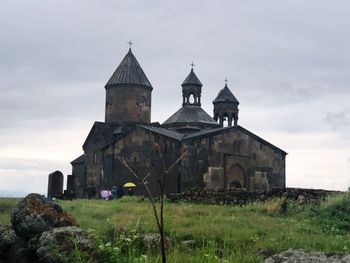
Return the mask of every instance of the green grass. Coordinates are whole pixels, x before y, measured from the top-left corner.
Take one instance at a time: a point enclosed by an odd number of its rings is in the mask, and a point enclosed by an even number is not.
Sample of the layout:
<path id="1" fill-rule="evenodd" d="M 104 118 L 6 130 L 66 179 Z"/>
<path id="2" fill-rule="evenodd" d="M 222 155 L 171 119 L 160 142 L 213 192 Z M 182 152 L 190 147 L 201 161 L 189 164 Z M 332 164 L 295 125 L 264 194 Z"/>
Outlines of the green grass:
<path id="1" fill-rule="evenodd" d="M 10 224 L 10 215 L 12 210 L 17 204 L 20 200 L 21 199 L 13 198 L 0 198 L 0 223 L 6 224 Z"/>
<path id="2" fill-rule="evenodd" d="M 350 204 L 350 197 L 347 193 L 331 197 L 317 206 L 308 205 L 300 206 L 293 202 L 288 201 L 288 213 L 281 215 L 270 209 L 280 200 L 274 200 L 265 203 L 248 205 L 243 207 L 206 205 L 183 203 L 166 203 L 165 210 L 166 233 L 170 236 L 173 244 L 172 248 L 168 252 L 168 262 L 174 263 L 193 262 L 260 262 L 266 257 L 292 247 L 328 252 L 349 252 L 350 244 L 349 214 Z M 79 224 L 84 230 L 93 229 L 98 240 L 102 242 L 107 242 L 111 240 L 112 229 L 135 230 L 139 233 L 158 232 L 153 217 L 150 203 L 139 198 L 125 198 L 116 201 L 87 200 L 59 201 L 63 208 L 76 217 Z M 133 249 L 131 256 L 119 262 L 160 262 L 158 253 L 144 252 L 138 249 Z M 0 222 L 9 223 L 9 217 L 8 213 L 17 201 L 5 199 L 0 199 Z M 185 240 L 195 240 L 197 245 L 194 249 L 184 248 L 180 242 Z M 143 253 L 147 255 L 147 261 L 139 259 Z"/>
<path id="3" fill-rule="evenodd" d="M 335 196 L 332 198 L 330 198 L 321 204 L 320 210 L 318 216 L 318 220 L 323 227 L 323 229 L 330 232 L 334 234 L 345 233 L 350 232 L 350 191 L 341 195 Z"/>

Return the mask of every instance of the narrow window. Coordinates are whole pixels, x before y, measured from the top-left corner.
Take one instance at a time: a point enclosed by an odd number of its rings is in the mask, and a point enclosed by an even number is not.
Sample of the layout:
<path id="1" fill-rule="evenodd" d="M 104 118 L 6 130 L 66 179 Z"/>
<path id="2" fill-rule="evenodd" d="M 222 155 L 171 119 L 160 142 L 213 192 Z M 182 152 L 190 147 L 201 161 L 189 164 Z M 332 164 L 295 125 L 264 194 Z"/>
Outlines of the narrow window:
<path id="1" fill-rule="evenodd" d="M 97 152 L 94 152 L 94 164 L 98 163 L 97 162 Z"/>

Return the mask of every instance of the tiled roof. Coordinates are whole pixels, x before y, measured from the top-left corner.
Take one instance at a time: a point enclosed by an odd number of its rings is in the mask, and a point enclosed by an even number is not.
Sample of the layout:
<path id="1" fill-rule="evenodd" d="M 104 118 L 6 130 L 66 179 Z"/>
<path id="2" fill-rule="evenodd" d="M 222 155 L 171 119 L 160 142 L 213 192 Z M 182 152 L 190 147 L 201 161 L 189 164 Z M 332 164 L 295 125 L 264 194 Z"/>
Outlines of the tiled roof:
<path id="1" fill-rule="evenodd" d="M 164 122 L 162 125 L 176 123 L 200 123 L 207 124 L 218 125 L 212 117 L 199 106 L 190 105 L 186 105 L 181 108 Z"/>
<path id="2" fill-rule="evenodd" d="M 85 160 L 85 156 L 83 153 L 82 155 L 72 161 L 71 164 L 83 163 Z"/>
<path id="3" fill-rule="evenodd" d="M 183 80 L 182 86 L 187 85 L 195 85 L 202 86 L 202 84 L 196 75 L 193 70 L 193 69 L 192 67 L 191 71 L 184 81 Z"/>
<path id="4" fill-rule="evenodd" d="M 98 133 L 102 137 L 103 141 L 102 143 L 103 145 L 107 145 L 111 143 L 115 140 L 116 136 L 115 137 L 113 128 L 114 129 L 110 124 L 103 122 L 98 122 L 96 121 L 90 131 L 83 145 L 83 149 L 84 147 L 88 141 L 89 138 L 93 131 Z"/>
<path id="5" fill-rule="evenodd" d="M 220 128 L 208 129 L 207 129 L 200 131 L 185 135 L 186 136 L 182 139 L 185 140 L 201 136 L 211 134 L 218 132 L 220 132 L 224 130 L 226 130 L 232 127 L 218 127 Z"/>
<path id="6" fill-rule="evenodd" d="M 211 128 L 189 134 L 184 134 L 165 128 L 161 127 L 157 127 L 149 125 L 136 125 L 139 127 L 149 131 L 155 133 L 171 138 L 180 142 L 193 139 L 197 139 L 199 137 L 205 137 L 217 134 L 218 133 L 225 132 L 230 130 L 234 130 L 239 131 L 249 136 L 263 144 L 273 149 L 283 153 L 283 154 L 287 154 L 286 152 L 265 140 L 251 132 L 240 126 L 225 127 Z M 103 143 L 105 146 L 110 145 L 114 141 L 121 137 L 119 133 L 115 134 L 112 126 L 102 122 L 95 122 L 93 127 L 90 132 L 84 144 L 84 146 L 91 134 L 97 128 L 97 132 L 101 134 L 104 140 Z M 83 154 L 76 159 L 71 162 L 72 164 L 77 163 L 83 162 L 85 157 Z"/>
<path id="7" fill-rule="evenodd" d="M 202 136 L 211 135 L 225 131 L 231 130 L 231 129 L 240 131 L 241 132 L 249 136 L 263 144 L 268 146 L 273 149 L 282 152 L 283 154 L 287 154 L 286 152 L 272 144 L 253 133 L 242 127 L 237 125 L 238 126 L 226 127 L 222 127 L 213 129 L 209 129 L 189 134 L 184 136 L 183 141 Z"/>
<path id="8" fill-rule="evenodd" d="M 213 103 L 222 102 L 228 102 L 226 101 L 233 102 L 239 104 L 239 102 L 236 98 L 232 93 L 226 84 L 224 88 L 220 90 L 219 94 L 217 96 L 213 102 Z"/>
<path id="9" fill-rule="evenodd" d="M 106 87 L 110 86 L 127 85 L 138 85 L 153 88 L 142 69 L 137 60 L 130 48 L 129 51 L 121 62 L 120 64 L 107 83 Z"/>
<path id="10" fill-rule="evenodd" d="M 183 139 L 184 135 L 175 131 L 164 128 L 151 126 L 141 125 L 137 125 L 142 128 L 150 131 L 156 133 L 172 138 L 176 140 L 180 141 Z"/>

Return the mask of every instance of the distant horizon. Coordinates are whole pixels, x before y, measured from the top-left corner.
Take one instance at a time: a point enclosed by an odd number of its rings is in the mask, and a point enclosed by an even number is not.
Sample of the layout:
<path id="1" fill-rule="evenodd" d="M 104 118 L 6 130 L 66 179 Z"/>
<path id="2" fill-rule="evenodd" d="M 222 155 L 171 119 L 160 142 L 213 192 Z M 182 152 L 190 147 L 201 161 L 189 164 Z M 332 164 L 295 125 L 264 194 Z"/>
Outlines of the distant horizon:
<path id="1" fill-rule="evenodd" d="M 1 191 L 0 194 L 0 198 L 23 198 L 29 194 L 33 193 L 31 192 L 7 192 Z M 45 197 L 47 197 L 47 193 L 43 194 L 45 193 L 38 193 L 36 194 L 45 195 Z"/>
<path id="2" fill-rule="evenodd" d="M 9 192 L 4 191 L 0 191 L 0 198 L 23 198 L 32 193 L 36 193 L 44 196 L 47 197 L 47 191 L 46 193 L 28 192 L 15 192 L 7 191 Z M 316 188 L 309 188 L 291 187 L 287 186 L 286 189 L 294 189 L 292 188 L 299 189 L 308 189 L 317 190 L 334 191 L 345 192 L 349 189 L 341 191 L 343 190 L 330 189 Z M 64 190 L 66 190 L 65 188 Z"/>

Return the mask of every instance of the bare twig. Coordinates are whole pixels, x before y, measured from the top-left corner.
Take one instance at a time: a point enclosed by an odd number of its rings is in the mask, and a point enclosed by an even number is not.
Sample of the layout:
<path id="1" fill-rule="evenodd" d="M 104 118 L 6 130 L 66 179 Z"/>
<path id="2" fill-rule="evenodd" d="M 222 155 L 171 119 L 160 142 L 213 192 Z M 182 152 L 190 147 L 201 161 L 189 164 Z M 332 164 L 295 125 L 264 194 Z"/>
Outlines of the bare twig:
<path id="1" fill-rule="evenodd" d="M 156 151 L 158 155 L 162 162 L 162 172 L 158 174 L 152 165 L 150 171 L 142 178 L 135 170 L 137 169 L 132 169 L 130 164 L 127 158 L 123 157 L 118 157 L 119 160 L 144 187 L 151 203 L 152 208 L 155 220 L 159 231 L 160 237 L 161 251 L 162 259 L 162 263 L 166 263 L 165 239 L 164 230 L 164 208 L 165 182 L 166 178 L 174 168 L 187 154 L 187 150 L 181 154 L 179 158 L 167 168 L 165 162 L 163 154 L 161 152 L 159 144 L 155 144 Z M 161 194 L 160 199 L 160 210 L 158 215 L 158 213 L 154 196 L 149 186 L 147 179 L 152 173 L 152 171 L 155 176 L 159 185 Z"/>
<path id="2" fill-rule="evenodd" d="M 134 177 L 138 179 L 144 187 L 145 188 L 152 205 L 154 216 L 155 217 L 158 228 L 160 229 L 161 227 L 155 204 L 154 196 L 152 194 L 148 186 L 148 184 L 143 182 L 140 176 L 133 171 L 129 166 L 127 158 L 123 157 L 120 157 L 118 158 L 125 167 L 132 173 Z"/>
<path id="3" fill-rule="evenodd" d="M 187 149 L 183 154 L 182 152 L 182 154 L 168 169 L 164 172 L 167 174 L 176 166 L 174 165 L 178 165 L 176 164 L 181 161 L 188 153 Z"/>

